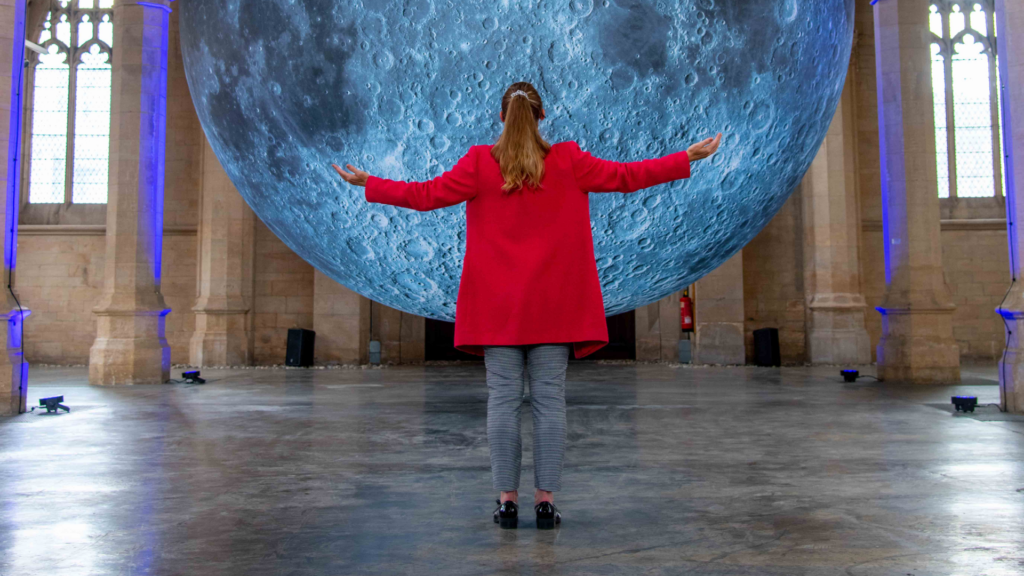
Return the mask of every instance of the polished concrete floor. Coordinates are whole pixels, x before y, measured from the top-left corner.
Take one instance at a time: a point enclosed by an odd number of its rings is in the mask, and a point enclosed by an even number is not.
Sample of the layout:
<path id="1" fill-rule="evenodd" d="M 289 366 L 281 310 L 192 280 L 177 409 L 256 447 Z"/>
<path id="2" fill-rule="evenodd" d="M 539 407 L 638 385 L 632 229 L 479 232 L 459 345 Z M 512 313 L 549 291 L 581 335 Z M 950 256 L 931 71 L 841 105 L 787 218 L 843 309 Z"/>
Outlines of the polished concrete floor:
<path id="1" fill-rule="evenodd" d="M 32 368 L 30 399 L 63 394 L 72 412 L 55 416 L 36 413 L 0 419 L 0 574 L 16 576 L 157 575 L 426 575 L 547 574 L 627 575 L 1024 575 L 1024 422 L 984 407 L 975 417 L 955 416 L 947 406 L 952 393 L 976 394 L 984 404 L 999 401 L 994 369 L 965 370 L 964 386 L 915 388 L 882 385 L 868 379 L 844 384 L 834 368 L 713 368 L 575 363 L 570 366 L 568 389 L 569 440 L 563 490 L 556 496 L 566 519 L 557 531 L 539 531 L 533 526 L 530 436 L 524 438 L 523 492 L 527 518 L 516 531 L 502 531 L 490 521 L 496 495 L 490 486 L 482 364 L 326 370 L 204 370 L 208 384 L 89 388 L 84 368 Z"/>

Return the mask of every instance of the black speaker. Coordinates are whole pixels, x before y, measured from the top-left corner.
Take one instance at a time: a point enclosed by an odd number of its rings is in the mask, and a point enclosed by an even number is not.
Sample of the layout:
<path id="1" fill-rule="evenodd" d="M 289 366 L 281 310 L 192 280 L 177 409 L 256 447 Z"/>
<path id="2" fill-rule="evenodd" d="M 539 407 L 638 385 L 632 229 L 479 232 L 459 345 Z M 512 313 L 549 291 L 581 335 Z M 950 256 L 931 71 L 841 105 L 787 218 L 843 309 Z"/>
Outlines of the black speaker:
<path id="1" fill-rule="evenodd" d="M 310 330 L 302 329 L 289 329 L 288 333 L 285 365 L 305 367 L 313 365 L 314 352 L 315 332 Z"/>
<path id="2" fill-rule="evenodd" d="M 757 366 L 781 366 L 781 357 L 778 330 L 777 328 L 763 328 L 753 331 L 754 341 L 754 349 L 755 362 Z"/>

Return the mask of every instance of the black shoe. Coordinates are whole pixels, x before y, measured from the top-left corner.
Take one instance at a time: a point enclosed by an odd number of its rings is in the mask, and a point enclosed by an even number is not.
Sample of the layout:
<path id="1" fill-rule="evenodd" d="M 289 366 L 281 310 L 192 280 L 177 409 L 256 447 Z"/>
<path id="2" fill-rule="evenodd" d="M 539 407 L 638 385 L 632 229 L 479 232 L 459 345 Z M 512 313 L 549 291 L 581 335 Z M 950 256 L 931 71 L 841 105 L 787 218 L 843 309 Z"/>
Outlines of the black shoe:
<path id="1" fill-rule="evenodd" d="M 494 522 L 499 524 L 502 529 L 512 529 L 517 528 L 518 516 L 518 506 L 515 502 L 509 501 L 501 502 L 500 500 L 496 500 L 499 506 L 493 513 Z"/>
<path id="2" fill-rule="evenodd" d="M 560 524 L 561 518 L 560 513 L 553 503 L 547 502 L 541 502 L 534 507 L 536 513 L 537 529 L 553 529 L 555 525 Z"/>

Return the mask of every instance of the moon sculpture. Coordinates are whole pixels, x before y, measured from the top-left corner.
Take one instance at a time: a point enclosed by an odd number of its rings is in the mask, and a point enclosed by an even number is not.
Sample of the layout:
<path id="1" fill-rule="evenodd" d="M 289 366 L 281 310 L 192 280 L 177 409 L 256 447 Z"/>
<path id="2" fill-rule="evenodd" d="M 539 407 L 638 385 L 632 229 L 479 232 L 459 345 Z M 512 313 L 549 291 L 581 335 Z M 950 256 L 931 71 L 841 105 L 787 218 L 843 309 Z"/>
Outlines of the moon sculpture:
<path id="1" fill-rule="evenodd" d="M 500 99 L 508 84 L 526 79 L 539 89 L 548 115 L 540 127 L 550 143 L 573 139 L 597 157 L 630 162 L 668 154 L 722 130 L 727 135 L 714 159 L 694 164 L 693 178 L 627 194 L 590 194 L 592 231 L 606 314 L 618 314 L 660 299 L 710 272 L 742 248 L 768 223 L 803 177 L 825 136 L 844 84 L 852 44 L 853 0 L 353 0 L 182 0 L 181 39 L 188 81 L 201 124 L 221 164 L 253 210 L 283 242 L 318 269 L 352 290 L 397 309 L 435 319 L 453 321 L 465 241 L 465 207 L 461 205 L 426 213 L 365 202 L 361 190 L 344 183 L 329 165 L 350 163 L 382 178 L 427 181 L 448 169 L 474 144 L 493 143 L 501 132 Z"/>

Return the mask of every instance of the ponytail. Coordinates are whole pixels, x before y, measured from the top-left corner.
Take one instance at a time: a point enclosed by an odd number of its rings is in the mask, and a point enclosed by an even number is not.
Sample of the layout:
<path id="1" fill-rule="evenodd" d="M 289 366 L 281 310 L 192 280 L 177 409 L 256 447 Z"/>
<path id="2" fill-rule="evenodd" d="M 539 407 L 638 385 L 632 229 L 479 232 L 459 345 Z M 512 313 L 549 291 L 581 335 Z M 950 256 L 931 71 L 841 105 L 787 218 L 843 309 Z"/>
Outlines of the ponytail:
<path id="1" fill-rule="evenodd" d="M 533 86 L 526 82 L 518 82 L 511 85 L 506 91 L 502 99 L 502 111 L 504 118 L 504 129 L 496 144 L 492 147 L 491 154 L 498 161 L 504 181 L 503 190 L 507 192 L 516 190 L 526 184 L 538 189 L 544 174 L 544 159 L 552 146 L 540 136 L 538 122 L 542 117 L 542 103 L 539 95 Z"/>

